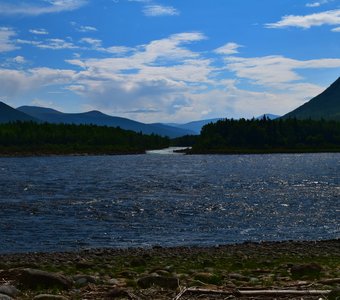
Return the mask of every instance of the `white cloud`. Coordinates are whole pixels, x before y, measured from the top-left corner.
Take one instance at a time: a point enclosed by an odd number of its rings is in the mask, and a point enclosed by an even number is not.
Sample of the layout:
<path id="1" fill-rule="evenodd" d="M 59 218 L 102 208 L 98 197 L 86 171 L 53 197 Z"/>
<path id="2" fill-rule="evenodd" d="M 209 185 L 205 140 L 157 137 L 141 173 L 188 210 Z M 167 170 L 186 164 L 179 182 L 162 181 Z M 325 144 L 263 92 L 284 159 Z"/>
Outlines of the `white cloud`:
<path id="1" fill-rule="evenodd" d="M 319 7 L 323 5 L 327 4 L 334 1 L 335 0 L 320 0 L 322 1 L 311 2 L 306 4 L 306 7 L 312 8 Z"/>
<path id="2" fill-rule="evenodd" d="M 85 33 L 90 32 L 95 32 L 99 30 L 96 27 L 92 26 L 85 25 L 87 26 L 77 24 L 76 22 L 71 22 L 70 24 L 74 27 L 76 31 Z"/>
<path id="3" fill-rule="evenodd" d="M 53 13 L 57 13 L 65 11 L 70 11 L 78 9 L 86 4 L 88 0 L 44 0 L 46 4 L 36 5 L 35 3 L 26 1 L 25 3 L 15 4 L 8 2 L 1 1 L 0 6 L 0 15 L 20 15 L 35 16 L 45 14 Z"/>
<path id="4" fill-rule="evenodd" d="M 252 80 L 254 83 L 269 87 L 274 87 L 278 89 L 283 89 L 287 88 L 287 83 L 291 83 L 303 79 L 303 77 L 296 72 L 296 70 L 303 69 L 334 68 L 340 68 L 340 59 L 324 59 L 300 61 L 280 56 L 266 56 L 264 57 L 245 58 L 237 57 L 226 57 L 225 59 L 228 70 L 233 71 L 240 78 L 244 78 Z"/>
<path id="5" fill-rule="evenodd" d="M 270 23 L 266 24 L 266 28 L 279 28 L 294 27 L 298 27 L 307 29 L 314 26 L 331 25 L 340 25 L 340 9 L 335 10 L 331 10 L 327 11 L 303 16 L 295 15 L 291 15 L 285 16 L 279 21 L 275 23 Z"/>
<path id="6" fill-rule="evenodd" d="M 158 16 L 175 16 L 180 14 L 178 10 L 175 8 L 171 6 L 165 6 L 159 5 L 153 4 L 155 5 L 148 5 L 143 9 L 143 13 L 147 16 L 153 17 Z"/>
<path id="7" fill-rule="evenodd" d="M 0 91 L 0 95 L 4 95 L 9 98 L 11 98 L 20 95 L 26 95 L 27 92 L 37 91 L 47 86 L 59 85 L 63 85 L 67 84 L 73 81 L 75 77 L 75 72 L 71 70 L 64 70 L 45 68 L 37 68 L 26 71 L 22 70 L 0 69 L 0 76 L 1 80 Z"/>
<path id="8" fill-rule="evenodd" d="M 62 39 L 49 39 L 42 43 L 38 44 L 37 47 L 43 49 L 61 50 L 64 49 L 74 49 L 78 48 L 77 46 L 70 42 L 68 42 Z"/>
<path id="9" fill-rule="evenodd" d="M 24 44 L 33 46 L 37 47 L 41 49 L 60 50 L 67 49 L 78 49 L 79 47 L 75 45 L 71 42 L 66 41 L 62 39 L 54 38 L 56 39 L 47 39 L 43 41 L 37 41 L 17 39 L 16 42 L 19 44 Z"/>
<path id="10" fill-rule="evenodd" d="M 83 38 L 79 41 L 82 43 L 85 43 L 90 45 L 95 48 L 97 48 L 101 47 L 102 43 L 102 41 L 98 39 L 90 38 Z"/>
<path id="11" fill-rule="evenodd" d="M 26 63 L 26 61 L 24 57 L 22 56 L 17 56 L 13 58 L 13 62 L 17 63 L 18 64 L 22 64 Z"/>
<path id="12" fill-rule="evenodd" d="M 340 68 L 340 59 L 297 60 L 278 55 L 245 58 L 233 55 L 240 45 L 234 43 L 228 43 L 212 52 L 223 54 L 225 65 L 221 67 L 221 57 L 213 59 L 211 53 L 200 53 L 191 49 L 192 44 L 203 40 L 207 37 L 199 32 L 183 32 L 131 48 L 118 46 L 105 48 L 101 40 L 88 37 L 82 38 L 76 45 L 63 40 L 30 41 L 17 39 L 17 44 L 30 44 L 37 47 L 50 45 L 50 49 L 78 47 L 82 50 L 89 49 L 106 53 L 96 57 L 84 58 L 79 55 L 66 62 L 72 65 L 67 71 L 48 68 L 36 68 L 24 70 L 0 69 L 0 94 L 8 98 L 35 94 L 42 89 L 46 92 L 64 91 L 63 99 L 79 97 L 85 107 L 92 107 L 110 114 L 116 114 L 146 122 L 174 122 L 216 117 L 251 117 L 267 113 L 283 114 L 295 108 L 322 91 L 323 87 L 308 83 L 299 71 L 313 69 Z M 248 90 L 240 87 L 246 82 Z M 256 86 L 254 92 L 248 82 Z M 18 62 L 25 59 L 17 57 Z M 53 99 L 53 93 L 47 99 Z M 113 55 L 109 55 L 110 50 Z"/>
<path id="13" fill-rule="evenodd" d="M 97 28 L 96 28 L 92 26 L 80 26 L 78 29 L 79 32 L 92 32 L 97 31 Z"/>
<path id="14" fill-rule="evenodd" d="M 334 28 L 330 31 L 335 32 L 340 32 L 340 27 L 335 27 L 337 28 Z"/>
<path id="15" fill-rule="evenodd" d="M 216 49 L 215 48 L 215 53 L 220 54 L 228 55 L 233 54 L 239 53 L 238 48 L 242 47 L 243 46 L 233 42 L 230 42 L 223 46 Z"/>
<path id="16" fill-rule="evenodd" d="M 317 7 L 321 6 L 321 3 L 319 2 L 315 2 L 311 3 L 307 3 L 306 6 L 307 7 L 314 8 L 312 7 Z"/>
<path id="17" fill-rule="evenodd" d="M 48 35 L 49 33 L 46 29 L 42 29 L 43 28 L 39 29 L 30 29 L 29 32 L 36 35 Z"/>
<path id="18" fill-rule="evenodd" d="M 0 53 L 3 52 L 7 52 L 12 51 L 18 49 L 18 48 L 15 44 L 11 38 L 16 35 L 16 33 L 13 29 L 5 27 L 0 27 Z"/>

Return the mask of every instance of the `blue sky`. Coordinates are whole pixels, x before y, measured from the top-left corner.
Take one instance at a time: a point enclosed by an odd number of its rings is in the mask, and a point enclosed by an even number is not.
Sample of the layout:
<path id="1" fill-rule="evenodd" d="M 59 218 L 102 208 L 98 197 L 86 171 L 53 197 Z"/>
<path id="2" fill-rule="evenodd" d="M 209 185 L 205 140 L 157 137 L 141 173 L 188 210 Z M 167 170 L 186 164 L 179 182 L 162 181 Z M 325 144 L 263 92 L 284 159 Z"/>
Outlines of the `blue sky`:
<path id="1" fill-rule="evenodd" d="M 48 106 L 65 112 L 81 112 L 95 109 L 110 114 L 147 122 L 181 122 L 218 117 L 249 118 L 265 113 L 284 114 L 299 106 L 322 91 L 340 76 L 340 0 L 144 0 L 0 0 L 0 99 L 11 106 L 30 105 Z"/>

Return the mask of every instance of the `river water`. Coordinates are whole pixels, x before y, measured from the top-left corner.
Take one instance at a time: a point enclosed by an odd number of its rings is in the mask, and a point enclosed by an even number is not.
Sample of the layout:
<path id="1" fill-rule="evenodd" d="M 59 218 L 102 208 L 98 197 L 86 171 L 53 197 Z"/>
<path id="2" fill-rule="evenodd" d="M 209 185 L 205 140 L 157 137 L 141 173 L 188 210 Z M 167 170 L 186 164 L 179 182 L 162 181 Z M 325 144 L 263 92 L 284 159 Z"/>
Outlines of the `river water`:
<path id="1" fill-rule="evenodd" d="M 340 192 L 340 154 L 284 154 L 262 155 L 151 155 L 6 158 L 0 158 L 0 253 L 35 251 L 65 251 L 97 247 L 133 247 L 193 245 L 207 246 L 247 241 L 278 240 L 309 240 L 339 238 Z"/>

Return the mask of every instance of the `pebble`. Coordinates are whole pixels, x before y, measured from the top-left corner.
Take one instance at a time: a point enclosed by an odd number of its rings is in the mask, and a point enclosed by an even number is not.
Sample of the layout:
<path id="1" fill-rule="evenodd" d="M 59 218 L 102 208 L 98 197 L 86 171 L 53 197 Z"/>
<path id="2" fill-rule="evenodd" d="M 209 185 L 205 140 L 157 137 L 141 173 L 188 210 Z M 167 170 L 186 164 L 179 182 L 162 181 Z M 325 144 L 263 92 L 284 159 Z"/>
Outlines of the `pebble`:
<path id="1" fill-rule="evenodd" d="M 95 284 L 97 281 L 96 277 L 88 275 L 76 275 L 73 277 L 73 281 L 74 279 L 76 285 L 80 286 L 84 286 L 90 283 L 91 283 Z"/>
<path id="2" fill-rule="evenodd" d="M 19 290 L 15 287 L 11 285 L 1 285 L 0 288 L 0 294 L 2 294 L 12 297 L 14 297 L 19 294 Z"/>
<path id="3" fill-rule="evenodd" d="M 20 275 L 17 277 L 17 281 L 26 288 L 35 289 L 44 287 L 45 288 L 55 288 L 55 287 L 63 289 L 68 289 L 72 286 L 72 282 L 69 279 L 62 275 L 54 273 L 50 273 L 45 271 L 33 269 L 22 269 L 18 271 Z"/>

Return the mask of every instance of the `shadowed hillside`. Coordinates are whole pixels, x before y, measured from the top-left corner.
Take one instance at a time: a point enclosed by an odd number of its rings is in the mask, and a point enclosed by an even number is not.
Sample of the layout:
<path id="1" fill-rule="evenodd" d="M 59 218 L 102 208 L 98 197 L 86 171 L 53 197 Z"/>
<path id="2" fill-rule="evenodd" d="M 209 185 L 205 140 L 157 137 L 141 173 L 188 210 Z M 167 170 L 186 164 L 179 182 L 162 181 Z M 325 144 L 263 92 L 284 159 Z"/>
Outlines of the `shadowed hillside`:
<path id="1" fill-rule="evenodd" d="M 19 121 L 38 121 L 37 119 L 23 112 L 17 110 L 11 107 L 0 101 L 0 123 L 5 123 Z"/>
<path id="2" fill-rule="evenodd" d="M 340 121 L 340 76 L 332 85 L 319 95 L 315 97 L 308 102 L 299 107 L 286 115 L 282 118 L 289 118 L 306 119 L 310 118 L 316 120 L 324 119 L 327 120 L 335 120 Z"/>

